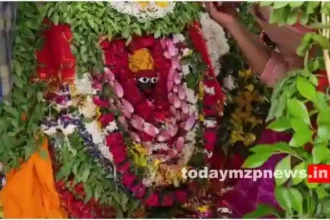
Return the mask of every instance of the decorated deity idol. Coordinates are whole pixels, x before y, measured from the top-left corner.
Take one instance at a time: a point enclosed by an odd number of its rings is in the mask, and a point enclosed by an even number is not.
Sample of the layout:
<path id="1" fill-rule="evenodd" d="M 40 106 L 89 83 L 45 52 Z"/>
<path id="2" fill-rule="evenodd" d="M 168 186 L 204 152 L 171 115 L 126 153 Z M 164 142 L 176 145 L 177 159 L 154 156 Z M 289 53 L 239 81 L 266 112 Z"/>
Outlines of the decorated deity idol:
<path id="1" fill-rule="evenodd" d="M 223 31 L 206 16 L 198 3 L 170 2 L 83 2 L 64 3 L 22 3 L 20 28 L 23 34 L 26 27 L 32 36 L 18 36 L 28 38 L 16 42 L 17 48 L 28 41 L 36 54 L 35 69 L 24 69 L 24 79 L 29 80 L 29 85 L 48 85 L 35 96 L 30 96 L 42 102 L 42 109 L 36 117 L 40 118 L 37 131 L 30 138 L 36 143 L 43 143 L 41 150 L 38 144 L 26 149 L 33 154 L 25 158 L 26 162 L 21 161 L 21 169 L 12 171 L 7 177 L 7 182 L 1 194 L 5 217 L 71 217 L 75 218 L 138 217 L 137 213 L 156 207 L 170 207 L 186 203 L 194 193 L 189 186 L 196 181 L 183 175 L 182 169 L 196 169 L 209 163 L 216 143 L 216 131 L 218 127 L 224 101 L 224 95 L 216 77 L 220 69 L 219 58 L 229 50 Z M 28 106 L 23 123 L 29 123 L 35 112 Z M 20 189 L 15 188 L 19 178 L 27 186 Z M 20 58 L 14 62 L 24 67 L 26 61 Z M 35 46 L 38 38 L 42 38 L 41 48 Z M 27 203 L 36 203 L 33 207 L 27 208 Z M 38 73 L 30 77 L 28 70 Z M 20 194 L 26 197 L 19 201 Z M 39 195 L 28 193 L 34 191 Z"/>

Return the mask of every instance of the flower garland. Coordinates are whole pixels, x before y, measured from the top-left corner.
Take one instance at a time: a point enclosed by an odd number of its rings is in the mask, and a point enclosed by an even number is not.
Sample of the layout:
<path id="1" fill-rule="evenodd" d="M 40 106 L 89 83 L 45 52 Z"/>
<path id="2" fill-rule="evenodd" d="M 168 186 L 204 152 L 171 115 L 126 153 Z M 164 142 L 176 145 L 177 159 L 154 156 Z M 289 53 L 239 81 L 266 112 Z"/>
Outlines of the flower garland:
<path id="1" fill-rule="evenodd" d="M 113 70 L 105 69 L 106 81 L 113 87 L 118 100 L 116 102 L 112 97 L 112 102 L 109 107 L 122 112 L 126 122 L 125 126 L 136 132 L 130 132 L 131 137 L 135 143 L 133 143 L 133 147 L 149 158 L 154 161 L 156 166 L 175 157 L 183 159 L 183 164 L 187 163 L 192 153 L 191 149 L 195 143 L 193 132 L 188 133 L 190 137 L 191 143 L 185 141 L 184 137 L 176 136 L 194 128 L 197 117 L 197 110 L 196 106 L 197 98 L 190 97 L 190 102 L 184 101 L 194 91 L 184 86 L 180 86 L 181 81 L 178 56 L 178 52 L 182 52 L 187 48 L 176 49 L 172 40 L 158 40 L 148 37 L 133 39 L 131 47 L 137 49 L 132 52 L 132 58 L 129 65 L 127 58 L 128 54 L 123 54 L 116 58 L 107 55 L 115 54 L 114 48 L 123 52 L 119 45 L 123 45 L 121 41 L 111 42 L 112 48 L 106 47 L 110 45 L 103 41 L 103 48 L 105 51 L 105 62 Z M 162 109 L 153 113 L 152 107 L 144 100 L 141 92 L 136 87 L 134 81 L 128 82 L 130 78 L 127 67 L 133 66 L 134 54 L 139 52 L 140 48 L 144 48 L 149 46 L 147 50 L 153 53 L 156 66 L 161 66 L 166 69 L 158 69 L 159 73 L 158 77 L 160 82 L 155 89 L 156 94 L 153 101 L 162 107 L 171 104 L 174 108 Z M 122 158 L 118 163 L 126 160 L 122 155 L 128 156 L 124 146 L 124 139 L 118 132 L 112 133 L 110 132 L 106 138 L 108 145 L 112 151 L 114 158 Z M 151 154 L 155 151 L 167 151 L 167 157 L 153 160 Z M 170 194 L 163 197 L 167 200 L 162 204 L 166 206 L 171 206 L 175 200 Z M 127 172 L 124 174 L 130 181 L 126 182 L 129 185 L 138 178 L 132 173 Z M 144 179 L 143 184 L 149 186 L 158 178 L 151 172 L 152 179 Z M 147 200 L 146 203 L 152 206 L 157 202 L 158 195 L 153 193 L 153 201 Z M 161 130 L 150 123 L 152 121 L 163 124 Z M 169 103 L 165 99 L 157 100 L 157 97 L 164 97 L 164 92 L 169 93 L 168 97 Z M 168 114 L 172 114 L 176 118 L 168 119 L 169 124 L 164 123 Z M 178 128 L 175 124 L 176 120 L 183 120 L 184 123 Z M 103 122 L 105 117 L 110 118 L 114 121 L 114 116 L 104 115 L 100 115 Z M 164 184 L 164 179 L 160 177 L 161 180 L 156 181 L 158 186 Z M 157 45 L 163 47 L 165 52 L 157 51 Z M 183 198 L 176 197 L 177 201 L 184 201 Z M 120 76 L 116 77 L 119 68 L 120 70 Z M 184 37 L 176 36 L 177 40 Z M 168 60 L 172 60 L 170 65 L 168 65 Z M 168 146 L 174 143 L 174 148 Z M 177 169 L 180 175 L 182 170 Z M 175 170 L 171 165 L 169 169 Z M 159 141 L 153 144 L 153 140 Z M 175 43 L 182 43 L 180 40 Z M 120 61 L 127 61 L 122 64 Z M 126 77 L 122 78 L 123 73 Z M 141 77 L 147 78 L 147 75 Z M 174 195 L 178 196 L 174 191 Z M 130 69 L 133 71 L 137 69 Z M 182 154 L 182 152 L 189 155 Z"/>
<path id="2" fill-rule="evenodd" d="M 215 73 L 216 76 L 218 76 L 220 72 L 221 66 L 220 62 L 220 58 L 229 52 L 229 46 L 227 40 L 225 36 L 225 32 L 221 26 L 211 19 L 207 13 L 202 14 L 202 15 L 200 20 L 203 33 L 203 35 L 207 44 L 208 51 Z"/>
<path id="3" fill-rule="evenodd" d="M 114 51 L 109 50 L 107 42 L 102 42 L 102 46 L 105 51 L 105 61 L 113 70 L 105 69 L 104 78 L 95 78 L 92 82 L 88 82 L 88 77 L 83 77 L 79 84 L 70 89 L 68 85 L 62 87 L 62 92 L 53 95 L 52 99 L 56 102 L 55 106 L 60 111 L 67 109 L 73 104 L 77 105 L 78 111 L 83 117 L 89 117 L 97 119 L 98 123 L 92 121 L 84 126 L 81 120 L 75 116 L 61 115 L 54 121 L 45 121 L 43 125 L 44 132 L 49 135 L 53 135 L 60 130 L 67 136 L 77 131 L 84 141 L 87 152 L 97 157 L 103 166 L 113 173 L 112 162 L 116 166 L 118 177 L 121 177 L 122 184 L 132 192 L 134 196 L 143 200 L 147 206 L 172 206 L 174 201 L 183 202 L 187 201 L 187 193 L 180 188 L 164 195 L 159 195 L 156 191 L 147 194 L 146 189 L 156 182 L 156 186 L 161 186 L 163 181 L 156 180 L 157 176 L 149 170 L 148 176 L 153 178 L 138 182 L 138 177 L 131 170 L 132 163 L 128 160 L 130 147 L 125 145 L 130 142 L 137 149 L 145 149 L 150 152 L 157 151 L 167 151 L 171 149 L 165 158 L 159 159 L 151 159 L 156 166 L 166 161 L 178 158 L 182 168 L 187 165 L 195 147 L 196 141 L 196 131 L 204 126 L 206 130 L 205 140 L 212 143 L 206 145 L 207 152 L 212 152 L 214 140 L 207 137 L 213 137 L 217 123 L 214 119 L 202 119 L 202 124 L 197 127 L 196 120 L 198 119 L 197 96 L 193 97 L 194 91 L 188 88 L 183 82 L 184 78 L 189 76 L 183 74 L 180 67 L 180 59 L 185 57 L 185 52 L 188 48 L 184 46 L 183 41 L 177 41 L 175 45 L 173 40 L 159 40 L 148 37 L 141 37 L 131 43 L 131 47 L 136 49 L 130 58 Z M 134 81 L 130 81 L 129 72 L 125 72 L 125 68 L 132 67 L 132 71 L 138 72 L 139 68 L 149 68 L 154 65 L 158 65 L 164 68 L 157 71 L 166 75 L 158 75 L 160 82 L 155 89 L 156 94 L 154 101 L 162 111 L 151 112 L 150 106 L 143 100 L 142 95 L 136 87 Z M 212 83 L 201 84 L 202 97 L 214 96 L 215 92 Z M 149 55 L 140 49 L 154 42 L 155 48 L 149 46 L 148 50 L 152 51 L 157 56 L 153 56 L 154 64 L 150 60 Z M 112 48 L 123 52 L 124 41 L 111 42 Z M 170 176 L 173 180 L 166 184 L 178 184 L 177 174 L 172 172 Z M 112 96 L 102 96 L 107 85 L 113 91 Z M 129 132 L 131 139 L 123 138 L 128 131 L 119 131 L 120 126 L 135 132 Z M 94 94 L 92 98 L 86 97 L 83 102 L 75 99 L 89 93 Z M 145 55 L 139 57 L 138 65 L 135 60 L 136 51 Z M 169 93 L 168 100 L 158 98 L 163 96 L 164 92 Z M 160 130 L 152 125 L 152 121 L 162 125 Z M 113 112 L 121 113 L 116 116 L 112 113 L 105 111 L 108 109 Z M 84 88 L 84 94 L 79 93 L 79 88 Z M 173 170 L 173 166 L 168 166 L 168 172 Z M 184 36 L 177 36 L 173 39 L 182 39 Z M 117 77 L 112 71 L 121 73 Z M 150 144 L 152 140 L 158 140 L 155 144 Z M 132 114 L 136 111 L 132 104 L 135 104 L 137 115 Z M 96 112 L 104 112 L 95 117 Z M 176 121 L 181 125 L 175 128 Z M 180 167 L 176 173 L 181 174 Z M 174 143 L 174 148 L 168 146 Z M 172 114 L 172 119 L 167 117 Z M 186 137 L 181 135 L 186 133 Z M 114 53 L 118 55 L 113 57 Z"/>
<path id="4" fill-rule="evenodd" d="M 261 95 L 256 85 L 252 82 L 254 77 L 254 76 L 251 70 L 245 71 L 240 71 L 238 75 L 238 80 L 240 85 L 240 89 L 238 90 L 236 95 L 232 97 L 234 103 L 236 103 L 237 107 L 231 116 L 231 124 L 233 129 L 231 133 L 230 143 L 234 144 L 238 142 L 243 142 L 244 146 L 248 147 L 255 143 L 257 138 L 255 132 L 256 127 L 263 124 L 263 118 L 259 111 L 258 106 L 263 105 L 266 101 L 265 96 Z"/>
<path id="5" fill-rule="evenodd" d="M 136 17 L 139 21 L 144 22 L 157 19 L 162 18 L 169 14 L 173 12 L 176 3 L 174 2 L 110 2 L 110 6 L 116 10 L 120 13 L 127 14 L 131 16 Z"/>

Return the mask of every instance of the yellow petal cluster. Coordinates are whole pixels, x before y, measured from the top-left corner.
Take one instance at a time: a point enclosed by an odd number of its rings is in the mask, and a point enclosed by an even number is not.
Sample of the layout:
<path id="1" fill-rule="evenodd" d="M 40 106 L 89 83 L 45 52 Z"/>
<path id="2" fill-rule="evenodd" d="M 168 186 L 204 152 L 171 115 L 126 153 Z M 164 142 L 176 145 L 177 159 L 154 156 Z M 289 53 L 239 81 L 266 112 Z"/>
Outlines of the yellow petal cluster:
<path id="1" fill-rule="evenodd" d="M 256 140 L 256 136 L 253 131 L 257 126 L 263 123 L 262 119 L 256 115 L 253 111 L 254 106 L 264 102 L 264 98 L 255 87 L 254 83 L 250 83 L 250 79 L 254 76 L 251 70 L 247 70 L 245 71 L 240 71 L 238 75 L 240 80 L 244 86 L 241 90 L 237 92 L 236 96 L 233 97 L 233 102 L 238 105 L 234 111 L 231 115 L 231 122 L 233 129 L 230 136 L 230 143 L 234 144 L 238 142 L 242 142 L 245 146 L 249 146 L 253 144 Z"/>
<path id="2" fill-rule="evenodd" d="M 165 1 L 161 1 L 159 2 L 155 2 L 156 5 L 161 8 L 165 8 L 169 7 L 169 2 Z"/>
<path id="3" fill-rule="evenodd" d="M 144 70 L 153 70 L 154 68 L 154 64 L 152 56 L 149 50 L 145 48 L 134 51 L 134 52 L 129 58 L 129 68 L 130 68 L 132 72 L 136 72 Z"/>

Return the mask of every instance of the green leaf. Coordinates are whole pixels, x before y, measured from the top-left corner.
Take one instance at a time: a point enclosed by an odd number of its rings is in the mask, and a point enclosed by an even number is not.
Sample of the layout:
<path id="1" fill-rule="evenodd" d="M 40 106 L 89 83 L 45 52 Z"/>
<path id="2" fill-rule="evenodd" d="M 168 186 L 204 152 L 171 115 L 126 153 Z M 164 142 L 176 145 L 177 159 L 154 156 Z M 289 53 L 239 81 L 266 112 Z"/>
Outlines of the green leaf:
<path id="1" fill-rule="evenodd" d="M 277 152 L 290 153 L 294 152 L 292 148 L 287 144 L 289 143 L 283 142 L 278 142 L 274 144 L 265 144 L 258 145 L 249 149 L 251 150 L 249 151 L 257 153 L 266 152 L 272 153 L 273 152 Z"/>
<path id="2" fill-rule="evenodd" d="M 266 6 L 270 6 L 274 3 L 272 2 L 269 1 L 265 2 L 259 2 L 260 6 L 265 7 Z"/>
<path id="3" fill-rule="evenodd" d="M 304 3 L 303 1 L 299 2 L 301 1 L 297 1 L 293 2 L 289 2 L 289 6 L 293 8 L 297 8 L 302 6 Z"/>
<path id="4" fill-rule="evenodd" d="M 90 173 L 90 169 L 87 167 L 86 166 L 83 172 L 81 180 L 82 182 L 86 182 L 88 180 Z"/>
<path id="5" fill-rule="evenodd" d="M 291 157 L 290 155 L 284 158 L 277 164 L 275 168 L 275 172 L 278 172 L 282 174 L 282 176 L 280 177 L 275 178 L 276 185 L 278 186 L 282 185 L 288 181 L 289 177 L 288 175 L 283 175 L 287 173 L 287 171 L 291 170 Z"/>
<path id="6" fill-rule="evenodd" d="M 20 88 L 24 88 L 23 87 L 26 83 L 23 79 L 15 75 L 13 77 L 14 84 L 18 87 Z"/>
<path id="7" fill-rule="evenodd" d="M 14 61 L 14 70 L 15 74 L 19 77 L 21 77 L 22 71 L 22 69 L 20 63 L 18 61 Z"/>
<path id="8" fill-rule="evenodd" d="M 321 185 L 317 187 L 316 188 L 316 192 L 318 196 L 318 199 L 323 199 L 330 196 L 329 194 L 326 190 L 324 186 L 325 185 Z"/>
<path id="9" fill-rule="evenodd" d="M 243 168 L 255 168 L 259 167 L 265 163 L 270 157 L 272 154 L 272 152 L 260 152 L 262 153 L 257 153 L 248 157 L 245 161 L 243 165 Z"/>
<path id="10" fill-rule="evenodd" d="M 317 144 L 313 147 L 312 152 L 313 158 L 313 162 L 314 164 L 318 164 L 324 162 L 330 155 L 330 151 L 327 146 L 327 144 Z M 329 136 L 329 133 L 328 134 Z"/>
<path id="11" fill-rule="evenodd" d="M 310 189 L 314 189 L 320 184 L 316 183 L 310 183 L 308 182 L 308 178 L 306 178 L 304 182 L 306 186 Z"/>
<path id="12" fill-rule="evenodd" d="M 94 198 L 97 202 L 98 201 L 101 195 L 101 190 L 102 192 L 101 187 L 100 185 L 97 185 L 94 190 Z"/>
<path id="13" fill-rule="evenodd" d="M 158 29 L 157 29 L 154 34 L 155 39 L 156 38 L 159 38 L 161 35 L 161 31 Z"/>
<path id="14" fill-rule="evenodd" d="M 59 15 L 57 13 L 53 15 L 53 19 L 52 19 L 55 25 L 58 25 L 59 21 Z"/>
<path id="15" fill-rule="evenodd" d="M 317 117 L 317 123 L 319 126 L 324 125 L 329 125 L 330 123 L 330 108 L 327 106 L 326 108 L 320 109 L 320 111 Z"/>
<path id="16" fill-rule="evenodd" d="M 314 1 L 310 1 L 312 2 L 306 2 L 307 4 L 307 14 L 311 14 L 314 13 L 315 9 L 320 5 L 320 2 Z"/>
<path id="17" fill-rule="evenodd" d="M 330 124 L 326 125 L 322 125 L 318 126 L 317 130 L 317 134 L 318 140 L 328 142 L 330 139 Z"/>
<path id="18" fill-rule="evenodd" d="M 328 49 L 330 48 L 330 44 L 328 39 L 325 37 L 320 35 L 314 34 L 313 37 L 314 42 L 318 44 L 324 49 Z"/>
<path id="19" fill-rule="evenodd" d="M 301 162 L 301 163 L 295 166 L 293 170 L 294 173 L 299 174 L 292 177 L 292 181 L 293 185 L 296 185 L 302 182 L 307 176 L 307 167 L 305 162 Z M 302 171 L 305 177 L 303 177 L 302 173 Z"/>
<path id="20" fill-rule="evenodd" d="M 274 2 L 273 9 L 278 9 L 283 8 L 288 5 L 288 2 L 281 1 L 279 2 Z"/>
<path id="21" fill-rule="evenodd" d="M 275 197 L 279 204 L 282 208 L 290 213 L 291 213 L 292 204 L 291 203 L 290 199 L 289 190 L 285 187 L 276 187 L 275 190 Z"/>
<path id="22" fill-rule="evenodd" d="M 304 25 L 308 24 L 309 20 L 309 16 L 308 15 L 304 13 L 304 14 L 301 15 L 299 19 L 299 22 L 303 25 Z"/>
<path id="23" fill-rule="evenodd" d="M 84 185 L 84 189 L 86 193 L 86 196 L 84 202 L 86 203 L 93 197 L 93 193 L 90 187 L 85 183 Z"/>
<path id="24" fill-rule="evenodd" d="M 312 137 L 313 134 L 311 130 L 307 129 L 308 130 L 302 130 L 295 132 L 292 138 L 289 143 L 290 146 L 295 147 L 301 147 L 310 141 L 311 141 Z"/>
<path id="25" fill-rule="evenodd" d="M 319 85 L 318 84 L 318 78 L 314 75 L 310 75 L 309 78 L 310 82 L 315 86 Z M 311 71 L 314 71 L 314 67 L 313 70 Z M 316 69 L 318 69 L 317 67 Z"/>
<path id="26" fill-rule="evenodd" d="M 280 118 L 276 120 L 269 124 L 268 128 L 274 131 L 281 132 L 288 130 L 290 127 L 290 120 L 288 118 L 284 117 L 280 117 Z"/>
<path id="27" fill-rule="evenodd" d="M 298 77 L 297 80 L 297 88 L 300 94 L 307 99 L 311 101 L 315 102 L 317 98 L 316 95 L 316 89 L 314 85 L 308 80 L 307 79 L 302 77 Z"/>
<path id="28" fill-rule="evenodd" d="M 290 120 L 290 124 L 293 130 L 297 132 L 300 131 L 308 130 L 309 128 L 309 127 L 302 119 L 298 118 L 293 118 Z"/>
<path id="29" fill-rule="evenodd" d="M 262 204 L 258 204 L 256 210 L 243 216 L 242 218 L 247 219 L 253 219 L 265 217 L 269 215 L 273 215 L 277 212 L 276 211 L 273 207 Z"/>
<path id="30" fill-rule="evenodd" d="M 287 20 L 286 21 L 288 25 L 292 25 L 297 23 L 298 17 L 297 13 L 293 12 L 291 12 L 288 16 Z"/>
<path id="31" fill-rule="evenodd" d="M 293 209 L 294 209 L 299 213 L 303 213 L 303 199 L 302 195 L 298 189 L 294 188 L 288 188 L 289 194 L 290 202 L 292 205 Z"/>
<path id="32" fill-rule="evenodd" d="M 288 110 L 291 115 L 297 118 L 299 118 L 303 119 L 305 123 L 310 124 L 310 120 L 309 116 L 308 111 L 304 103 L 296 99 L 289 99 L 288 102 Z"/>

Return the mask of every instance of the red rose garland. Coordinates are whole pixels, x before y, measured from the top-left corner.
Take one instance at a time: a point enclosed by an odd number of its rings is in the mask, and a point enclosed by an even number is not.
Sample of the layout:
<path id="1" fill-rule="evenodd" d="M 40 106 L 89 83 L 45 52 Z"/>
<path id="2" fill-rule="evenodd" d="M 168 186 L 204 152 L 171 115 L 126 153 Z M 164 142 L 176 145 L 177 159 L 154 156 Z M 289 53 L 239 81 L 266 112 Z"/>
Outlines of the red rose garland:
<path id="1" fill-rule="evenodd" d="M 174 146 L 176 149 L 181 150 L 184 143 L 180 136 L 184 133 L 192 128 L 196 119 L 187 117 L 188 107 L 184 100 L 184 95 L 180 86 L 181 80 L 177 72 L 173 71 L 172 67 L 178 68 L 179 64 L 176 60 L 171 58 L 177 49 L 174 46 L 170 40 L 161 40 L 150 37 L 142 37 L 134 39 L 129 52 L 124 41 L 120 40 L 109 42 L 104 41 L 100 44 L 104 50 L 105 60 L 106 65 L 112 70 L 114 76 L 106 74 L 107 80 L 115 90 L 117 95 L 121 100 L 119 108 L 124 107 L 123 113 L 126 118 L 132 117 L 132 110 L 133 106 L 136 114 L 134 119 L 129 126 L 135 128 L 136 133 L 131 133 L 131 137 L 145 141 L 151 141 L 160 132 L 153 124 L 162 123 L 169 117 L 174 115 L 176 119 L 186 121 L 177 129 L 173 129 L 160 135 L 163 137 L 170 137 L 167 143 Z M 64 25 L 58 25 L 51 28 L 45 33 L 46 41 L 44 47 L 37 55 L 39 66 L 38 72 L 40 80 L 67 82 L 72 80 L 74 76 L 75 61 L 71 52 L 69 42 L 71 39 L 71 33 L 68 27 Z M 182 203 L 187 201 L 188 195 L 185 190 L 179 190 L 162 195 L 157 192 L 148 194 L 146 188 L 142 182 L 138 180 L 137 176 L 129 170 L 131 163 L 128 159 L 127 149 L 123 135 L 119 132 L 107 134 L 106 139 L 107 146 L 111 146 L 110 150 L 113 156 L 118 172 L 122 173 L 122 183 L 131 190 L 134 196 L 141 199 L 149 206 L 171 206 L 176 201 Z M 151 52 L 154 63 L 158 73 L 158 80 L 153 95 L 154 101 L 153 106 L 145 99 L 136 85 L 134 77 L 128 66 L 128 53 L 137 50 L 147 47 Z M 215 80 L 209 77 L 204 80 L 205 93 L 203 98 L 204 104 L 203 114 L 207 117 L 214 118 L 217 114 L 218 109 L 214 108 L 221 98 L 221 89 Z M 216 141 L 216 125 L 206 126 L 204 134 L 205 148 L 208 152 L 212 152 Z M 93 100 L 96 105 L 102 108 L 118 109 L 118 106 L 114 106 L 107 101 L 103 100 L 96 95 Z M 103 127 L 105 127 L 116 118 L 109 113 L 101 115 L 99 120 Z M 198 47 L 205 61 L 210 66 L 208 76 L 211 76 L 213 71 L 202 47 Z M 195 29 L 191 29 L 192 38 L 195 44 L 201 41 L 201 35 L 193 35 Z M 118 118 L 124 126 L 128 126 L 124 118 Z M 50 51 L 57 56 L 55 60 L 50 59 Z M 164 55 L 164 47 L 169 48 Z M 180 42 L 177 48 L 184 47 Z M 173 92 L 167 96 L 168 90 Z M 65 201 L 73 201 L 67 197 Z M 139 129 L 142 123 L 144 129 Z M 142 74 L 149 74 L 147 71 Z M 59 47 L 53 45 L 62 45 Z M 174 131 L 174 135 L 170 133 Z M 70 194 L 62 192 L 66 195 Z"/>

